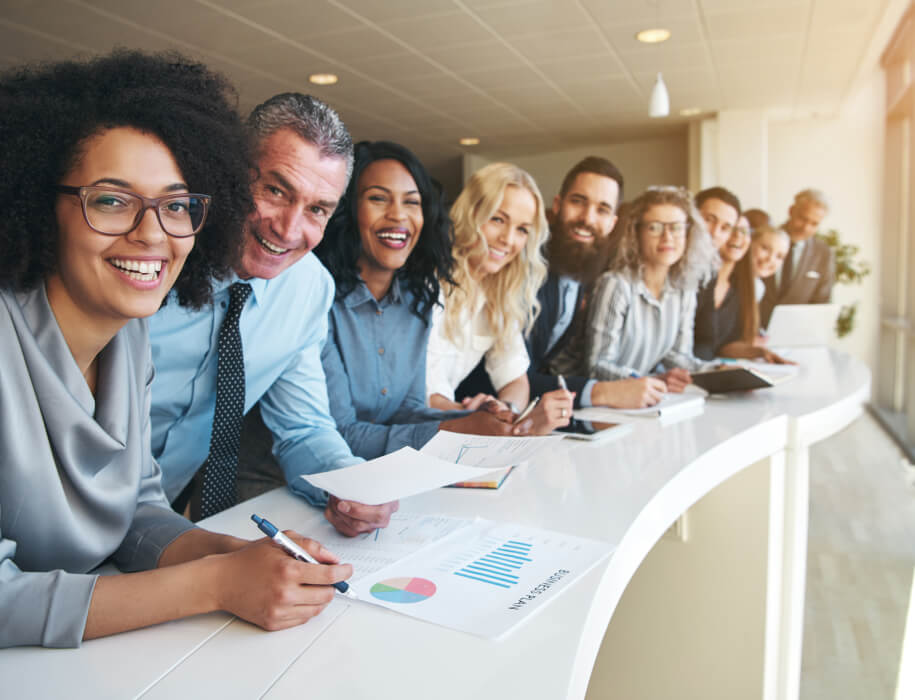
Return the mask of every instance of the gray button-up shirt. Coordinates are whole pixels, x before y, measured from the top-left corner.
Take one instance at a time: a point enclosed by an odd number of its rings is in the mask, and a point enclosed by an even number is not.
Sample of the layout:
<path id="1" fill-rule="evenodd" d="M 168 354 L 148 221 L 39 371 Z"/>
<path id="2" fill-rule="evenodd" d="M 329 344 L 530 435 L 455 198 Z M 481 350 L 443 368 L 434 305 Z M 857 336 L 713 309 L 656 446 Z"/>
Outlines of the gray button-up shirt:
<path id="1" fill-rule="evenodd" d="M 693 328 L 696 305 L 696 290 L 677 290 L 666 280 L 659 300 L 650 292 L 639 275 L 625 271 L 604 273 L 598 280 L 589 301 L 588 319 L 583 347 L 578 350 L 577 357 L 568 353 L 557 359 L 558 370 L 594 377 L 601 380 L 614 380 L 640 376 L 661 369 L 680 367 L 693 371 L 708 365 L 693 355 Z"/>

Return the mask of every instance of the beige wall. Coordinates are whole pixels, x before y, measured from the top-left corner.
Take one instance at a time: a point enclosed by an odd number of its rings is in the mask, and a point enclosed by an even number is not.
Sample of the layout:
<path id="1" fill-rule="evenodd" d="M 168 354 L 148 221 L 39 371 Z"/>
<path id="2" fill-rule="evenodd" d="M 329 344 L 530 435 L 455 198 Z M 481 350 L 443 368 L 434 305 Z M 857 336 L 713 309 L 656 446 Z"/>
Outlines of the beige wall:
<path id="1" fill-rule="evenodd" d="M 685 132 L 665 137 L 609 144 L 593 144 L 566 150 L 508 154 L 495 151 L 468 154 L 464 160 L 464 182 L 475 171 L 488 163 L 500 160 L 507 160 L 530 172 L 537 182 L 548 205 L 557 193 L 564 175 L 575 163 L 589 155 L 603 156 L 611 160 L 623 173 L 625 181 L 624 196 L 628 199 L 653 184 L 667 184 L 686 185 L 688 178 L 687 136 Z"/>
<path id="2" fill-rule="evenodd" d="M 732 700 L 764 697 L 764 659 L 769 512 L 770 466 L 768 459 L 744 469 L 708 493 L 686 513 L 687 541 L 663 537 L 644 559 L 626 589 L 610 621 L 590 679 L 587 700 L 652 700 L 674 698 L 681 700 Z"/>

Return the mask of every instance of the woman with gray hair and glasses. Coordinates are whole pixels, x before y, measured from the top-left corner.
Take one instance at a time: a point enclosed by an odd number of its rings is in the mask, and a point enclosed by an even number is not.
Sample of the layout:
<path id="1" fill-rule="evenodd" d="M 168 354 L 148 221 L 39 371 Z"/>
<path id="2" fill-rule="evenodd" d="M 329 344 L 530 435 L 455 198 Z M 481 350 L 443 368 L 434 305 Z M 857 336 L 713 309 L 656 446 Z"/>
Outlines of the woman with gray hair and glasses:
<path id="1" fill-rule="evenodd" d="M 621 226 L 619 245 L 611 270 L 598 279 L 590 296 L 586 324 L 582 332 L 583 342 L 577 344 L 580 356 L 562 355 L 553 366 L 555 371 L 575 372 L 602 380 L 641 378 L 659 401 L 665 391 L 680 392 L 691 381 L 689 373 L 706 365 L 693 355 L 693 329 L 697 287 L 713 274 L 717 256 L 708 234 L 687 190 L 676 187 L 651 187 L 631 202 Z"/>

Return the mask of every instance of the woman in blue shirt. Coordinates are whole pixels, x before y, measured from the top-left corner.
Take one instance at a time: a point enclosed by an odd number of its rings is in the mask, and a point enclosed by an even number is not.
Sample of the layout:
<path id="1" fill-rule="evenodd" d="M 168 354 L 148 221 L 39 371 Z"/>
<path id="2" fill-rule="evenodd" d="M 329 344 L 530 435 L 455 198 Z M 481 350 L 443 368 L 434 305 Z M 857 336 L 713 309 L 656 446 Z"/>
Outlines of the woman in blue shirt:
<path id="1" fill-rule="evenodd" d="M 353 174 L 344 197 L 315 252 L 336 280 L 337 294 L 329 315 L 328 337 L 322 353 L 332 416 L 353 453 L 369 460 L 405 446 L 420 448 L 440 429 L 479 434 L 510 434 L 512 426 L 485 410 L 456 417 L 425 406 L 426 347 L 429 339 L 431 312 L 439 297 L 439 280 L 450 281 L 453 262 L 451 224 L 444 206 L 441 190 L 412 152 L 399 144 L 379 141 L 357 143 Z"/>

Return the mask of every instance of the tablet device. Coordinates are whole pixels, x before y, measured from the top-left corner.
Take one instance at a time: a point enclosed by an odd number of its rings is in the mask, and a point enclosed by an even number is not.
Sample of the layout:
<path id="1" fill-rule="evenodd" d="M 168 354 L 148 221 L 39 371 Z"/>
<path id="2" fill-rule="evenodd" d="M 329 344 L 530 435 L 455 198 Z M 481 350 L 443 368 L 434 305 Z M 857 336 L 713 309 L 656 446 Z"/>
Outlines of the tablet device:
<path id="1" fill-rule="evenodd" d="M 836 340 L 835 326 L 839 311 L 839 304 L 826 304 L 781 304 L 774 307 L 766 333 L 769 339 L 768 345 L 772 347 L 829 346 Z"/>
<path id="2" fill-rule="evenodd" d="M 620 437 L 631 430 L 631 425 L 619 423 L 586 421 L 572 417 L 568 426 L 555 429 L 553 434 L 562 435 L 571 438 L 592 441 L 596 441 L 614 437 Z"/>

